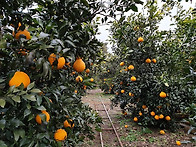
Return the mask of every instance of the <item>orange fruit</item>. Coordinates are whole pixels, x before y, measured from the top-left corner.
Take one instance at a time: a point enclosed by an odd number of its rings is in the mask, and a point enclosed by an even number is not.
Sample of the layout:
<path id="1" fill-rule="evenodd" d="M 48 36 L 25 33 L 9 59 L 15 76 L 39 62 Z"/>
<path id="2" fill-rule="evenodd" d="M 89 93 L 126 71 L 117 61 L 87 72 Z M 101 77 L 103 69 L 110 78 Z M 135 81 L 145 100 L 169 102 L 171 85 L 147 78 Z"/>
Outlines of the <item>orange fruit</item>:
<path id="1" fill-rule="evenodd" d="M 73 120 L 71 119 L 70 118 L 68 123 L 68 120 L 66 120 L 64 121 L 64 125 L 65 129 L 67 127 L 73 128 L 74 126 Z"/>
<path id="2" fill-rule="evenodd" d="M 145 40 L 141 37 L 139 37 L 138 40 L 138 42 L 143 42 Z"/>
<path id="3" fill-rule="evenodd" d="M 180 141 L 176 141 L 176 143 L 179 147 L 181 144 L 181 142 Z"/>
<path id="4" fill-rule="evenodd" d="M 121 90 L 121 93 L 124 93 L 125 91 L 126 90 Z"/>
<path id="5" fill-rule="evenodd" d="M 139 112 L 139 115 L 142 116 L 142 114 L 143 113 Z"/>
<path id="6" fill-rule="evenodd" d="M 151 116 L 155 116 L 155 112 L 153 111 L 149 114 L 151 114 Z"/>
<path id="7" fill-rule="evenodd" d="M 122 62 L 121 61 L 120 66 L 124 66 L 124 64 L 126 63 Z"/>
<path id="8" fill-rule="evenodd" d="M 17 73 L 16 71 L 14 75 L 9 82 L 9 86 L 15 86 L 17 87 L 20 86 L 23 82 L 24 88 L 28 88 L 27 87 L 30 83 L 30 79 L 28 75 L 27 74 L 23 72 L 17 71 Z"/>
<path id="9" fill-rule="evenodd" d="M 122 113 L 125 115 L 127 115 L 127 112 Z"/>
<path id="10" fill-rule="evenodd" d="M 58 69 L 62 69 L 65 64 L 65 58 L 64 57 L 60 57 L 58 60 L 57 70 Z"/>
<path id="11" fill-rule="evenodd" d="M 53 53 L 51 54 L 50 55 L 48 58 L 49 61 L 52 66 L 53 63 L 56 59 L 56 55 Z"/>
<path id="12" fill-rule="evenodd" d="M 126 128 L 128 128 L 128 125 L 123 126 Z"/>
<path id="13" fill-rule="evenodd" d="M 136 117 L 135 116 L 133 120 L 136 122 L 138 121 L 138 118 Z"/>
<path id="14" fill-rule="evenodd" d="M 159 120 L 159 116 L 157 115 L 156 115 L 153 117 L 157 120 Z"/>
<path id="15" fill-rule="evenodd" d="M 31 39 L 30 33 L 26 30 L 21 31 L 23 30 L 19 30 L 15 35 L 15 39 L 19 39 L 20 37 L 20 35 L 24 35 L 25 36 L 27 40 Z"/>
<path id="16" fill-rule="evenodd" d="M 46 122 L 49 122 L 50 118 L 50 117 L 49 113 L 44 110 L 42 110 L 42 113 L 45 114 L 46 118 Z M 41 117 L 38 115 L 36 115 L 36 119 L 35 117 L 37 123 L 40 124 L 42 123 Z"/>
<path id="17" fill-rule="evenodd" d="M 120 84 L 121 85 L 124 83 L 121 81 Z"/>
<path id="18" fill-rule="evenodd" d="M 142 105 L 142 108 L 145 109 L 148 107 L 146 105 Z"/>
<path id="19" fill-rule="evenodd" d="M 93 66 L 93 62 L 92 61 L 90 65 Z"/>
<path id="20" fill-rule="evenodd" d="M 168 95 L 164 92 L 162 92 L 158 95 L 162 98 L 164 98 Z"/>
<path id="21" fill-rule="evenodd" d="M 85 91 L 87 86 L 85 85 L 84 85 L 83 88 Z"/>
<path id="22" fill-rule="evenodd" d="M 94 82 L 94 79 L 92 78 L 91 77 L 90 82 Z"/>
<path id="23" fill-rule="evenodd" d="M 86 73 L 90 73 L 90 69 L 86 69 Z"/>
<path id="24" fill-rule="evenodd" d="M 78 91 L 77 90 L 73 91 L 77 94 Z"/>
<path id="25" fill-rule="evenodd" d="M 157 62 L 156 59 L 152 59 L 152 62 L 155 63 Z"/>
<path id="26" fill-rule="evenodd" d="M 151 61 L 148 57 L 145 61 L 147 63 L 151 63 Z"/>
<path id="27" fill-rule="evenodd" d="M 130 92 L 129 91 L 129 96 L 134 96 L 134 94 Z"/>
<path id="28" fill-rule="evenodd" d="M 110 70 L 107 71 L 110 72 Z"/>
<path id="29" fill-rule="evenodd" d="M 169 121 L 171 120 L 170 116 L 166 116 L 165 118 L 168 122 Z"/>
<path id="30" fill-rule="evenodd" d="M 77 76 L 75 80 L 77 81 L 75 82 L 82 82 L 83 80 L 84 79 L 80 76 Z"/>
<path id="31" fill-rule="evenodd" d="M 67 137 L 67 132 L 63 129 L 59 129 L 55 132 L 54 137 L 54 139 L 57 141 L 64 141 Z"/>
<path id="32" fill-rule="evenodd" d="M 160 114 L 159 117 L 161 119 L 165 118 L 164 117 L 164 115 Z"/>
<path id="33" fill-rule="evenodd" d="M 85 70 L 86 66 L 82 59 L 80 58 L 76 59 L 76 60 L 73 65 L 74 70 L 78 72 L 81 72 Z"/>
<path id="34" fill-rule="evenodd" d="M 163 135 L 165 134 L 165 131 L 164 130 L 160 130 L 160 134 Z"/>
<path id="35" fill-rule="evenodd" d="M 129 65 L 128 68 L 129 70 L 133 70 L 134 68 L 134 66 L 133 65 Z"/>
<path id="36" fill-rule="evenodd" d="M 136 81 L 136 77 L 134 76 L 133 76 L 129 79 L 132 81 Z"/>

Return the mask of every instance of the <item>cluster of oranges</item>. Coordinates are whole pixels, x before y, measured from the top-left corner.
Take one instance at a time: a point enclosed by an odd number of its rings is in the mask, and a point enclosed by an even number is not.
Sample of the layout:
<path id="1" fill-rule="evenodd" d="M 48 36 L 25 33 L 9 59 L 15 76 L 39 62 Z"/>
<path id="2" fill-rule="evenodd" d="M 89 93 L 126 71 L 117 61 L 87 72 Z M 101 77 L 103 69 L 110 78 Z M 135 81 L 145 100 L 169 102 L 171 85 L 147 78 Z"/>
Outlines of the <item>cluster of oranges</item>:
<path id="1" fill-rule="evenodd" d="M 66 139 L 67 137 L 67 132 L 63 129 L 58 129 L 54 134 L 54 139 L 57 141 L 62 141 Z M 74 126 L 73 120 L 69 119 L 70 120 L 65 120 L 63 124 L 65 128 L 73 128 Z M 46 110 L 43 110 L 41 111 L 43 115 L 44 114 L 46 118 L 45 121 L 48 123 L 50 119 L 50 115 L 47 111 L 46 113 Z M 42 124 L 42 120 L 39 114 L 37 114 L 35 118 L 36 122 L 40 125 Z"/>

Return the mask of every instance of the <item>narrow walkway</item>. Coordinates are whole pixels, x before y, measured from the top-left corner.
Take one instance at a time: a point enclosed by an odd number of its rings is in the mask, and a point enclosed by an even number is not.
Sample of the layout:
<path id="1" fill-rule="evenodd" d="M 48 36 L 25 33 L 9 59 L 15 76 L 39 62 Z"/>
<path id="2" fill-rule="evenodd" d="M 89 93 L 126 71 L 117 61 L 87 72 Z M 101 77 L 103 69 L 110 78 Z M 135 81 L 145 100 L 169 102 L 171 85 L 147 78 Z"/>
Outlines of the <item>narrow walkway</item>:
<path id="1" fill-rule="evenodd" d="M 121 112 L 120 108 L 116 108 L 116 107 L 112 109 L 111 106 L 110 98 L 112 98 L 112 95 L 104 95 L 103 97 L 103 92 L 99 89 L 94 89 L 96 90 L 91 90 L 87 91 L 87 96 L 83 97 L 83 102 L 87 104 L 92 108 L 97 111 L 102 118 L 103 122 L 103 123 L 101 126 L 102 131 L 101 133 L 97 132 L 95 137 L 96 137 L 94 141 L 89 143 L 88 145 L 85 144 L 86 147 L 108 147 L 106 146 L 115 147 L 121 147 L 123 146 L 120 140 L 119 137 L 118 133 L 119 127 L 114 124 L 111 124 L 107 114 L 108 112 L 110 118 L 112 122 L 115 121 L 116 114 L 122 113 Z M 115 133 L 116 130 L 117 136 Z M 105 109 L 104 108 L 105 105 Z M 104 110 L 106 109 L 106 111 Z M 107 111 L 107 113 L 105 112 Z M 115 128 L 115 132 L 114 130 Z M 118 142 L 120 141 L 120 143 Z"/>

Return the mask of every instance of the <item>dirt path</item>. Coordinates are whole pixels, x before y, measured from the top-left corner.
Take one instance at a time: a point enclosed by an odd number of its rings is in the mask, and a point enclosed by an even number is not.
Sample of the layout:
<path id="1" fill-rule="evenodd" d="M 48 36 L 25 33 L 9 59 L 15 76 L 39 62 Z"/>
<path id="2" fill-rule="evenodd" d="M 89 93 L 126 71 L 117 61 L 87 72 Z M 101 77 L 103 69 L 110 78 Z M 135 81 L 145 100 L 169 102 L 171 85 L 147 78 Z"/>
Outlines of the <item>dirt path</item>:
<path id="1" fill-rule="evenodd" d="M 110 123 L 103 106 L 100 100 L 101 99 L 109 113 L 109 114 L 122 142 L 124 147 L 177 147 L 176 143 L 176 140 L 184 141 L 191 140 L 191 138 L 195 135 L 188 135 L 182 130 L 177 131 L 179 132 L 173 133 L 172 133 L 166 130 L 165 129 L 166 133 L 165 135 L 160 135 L 159 133 L 160 129 L 154 129 L 144 128 L 139 126 L 131 120 L 130 115 L 124 116 L 122 115 L 121 110 L 119 107 L 114 107 L 112 110 L 110 99 L 114 96 L 112 95 L 104 95 L 100 89 L 94 89 L 96 90 L 91 90 L 87 91 L 87 95 L 82 99 L 84 103 L 88 104 L 89 106 L 95 110 L 98 110 L 99 115 L 102 117 L 103 123 L 101 126 L 102 130 L 103 139 L 104 147 L 120 147 L 119 143 Z M 95 140 L 86 140 L 84 144 L 79 147 L 101 147 L 100 139 L 100 135 L 97 131 L 95 135 Z M 196 142 L 190 142 L 192 143 L 183 144 L 180 146 L 187 147 L 196 147 Z M 128 128 L 123 127 L 128 124 Z"/>

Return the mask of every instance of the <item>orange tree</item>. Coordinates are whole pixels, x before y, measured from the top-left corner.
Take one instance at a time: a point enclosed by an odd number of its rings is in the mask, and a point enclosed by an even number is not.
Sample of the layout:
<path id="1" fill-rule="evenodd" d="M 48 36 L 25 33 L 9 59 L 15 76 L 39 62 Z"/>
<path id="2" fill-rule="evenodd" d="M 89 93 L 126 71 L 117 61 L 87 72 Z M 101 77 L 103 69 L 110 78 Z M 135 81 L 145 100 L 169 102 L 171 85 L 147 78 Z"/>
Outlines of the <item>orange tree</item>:
<path id="1" fill-rule="evenodd" d="M 170 31 L 158 31 L 158 23 L 166 16 L 171 14 L 170 10 L 176 4 L 171 1 L 163 5 L 161 9 L 159 9 L 156 2 L 152 2 L 148 1 L 145 7 L 148 11 L 145 15 L 141 13 L 137 14 L 133 14 L 126 19 L 123 16 L 118 22 L 114 22 L 112 27 L 113 39 L 112 41 L 116 43 L 116 47 L 114 50 L 115 54 L 118 55 L 121 60 L 119 64 L 123 69 L 115 79 L 115 88 L 116 96 L 112 100 L 114 105 L 120 104 L 120 106 L 124 111 L 127 110 L 131 112 L 131 115 L 134 121 L 143 126 L 156 126 L 161 128 L 174 129 L 176 128 L 175 117 L 175 113 L 183 111 L 186 106 L 194 100 L 193 90 L 188 82 L 185 88 L 178 80 L 172 78 L 177 75 L 174 71 L 172 76 L 170 76 L 169 69 L 163 67 L 167 66 L 166 62 L 170 62 L 165 58 L 163 58 L 163 54 L 170 56 L 167 51 L 162 50 L 163 46 L 163 41 L 169 38 L 171 39 L 171 36 L 167 35 Z M 173 64 L 177 65 L 177 60 L 175 60 Z M 183 49 L 189 52 L 187 48 Z M 175 56 L 179 57 L 179 53 Z M 167 48 L 168 52 L 171 49 Z M 179 19 L 184 16 L 180 16 Z M 167 73 L 167 76 L 163 75 Z"/>
<path id="2" fill-rule="evenodd" d="M 86 83 L 90 81 L 89 72 L 85 73 L 85 69 L 90 68 L 90 63 L 96 59 L 100 51 L 101 44 L 95 37 L 97 30 L 97 26 L 93 19 L 96 15 L 106 10 L 102 3 L 91 0 L 87 2 L 86 0 L 62 0 L 58 1 L 40 0 L 16 0 L 12 1 L 8 0 L 2 0 L 0 7 L 0 100 L 0 145 L 5 146 L 73 146 L 82 141 L 86 137 L 93 138 L 93 130 L 90 124 L 95 124 L 95 129 L 99 130 L 100 118 L 87 106 L 82 103 L 81 98 L 85 93 L 86 87 Z M 128 5 L 126 11 L 136 7 L 134 3 L 130 5 L 130 1 L 115 1 L 108 11 L 110 12 L 110 16 L 114 16 L 115 8 L 121 7 L 120 11 L 124 11 L 125 6 Z M 142 3 L 137 0 L 136 3 Z M 116 5 L 121 2 L 120 6 Z M 106 16 L 103 21 L 107 20 Z"/>

